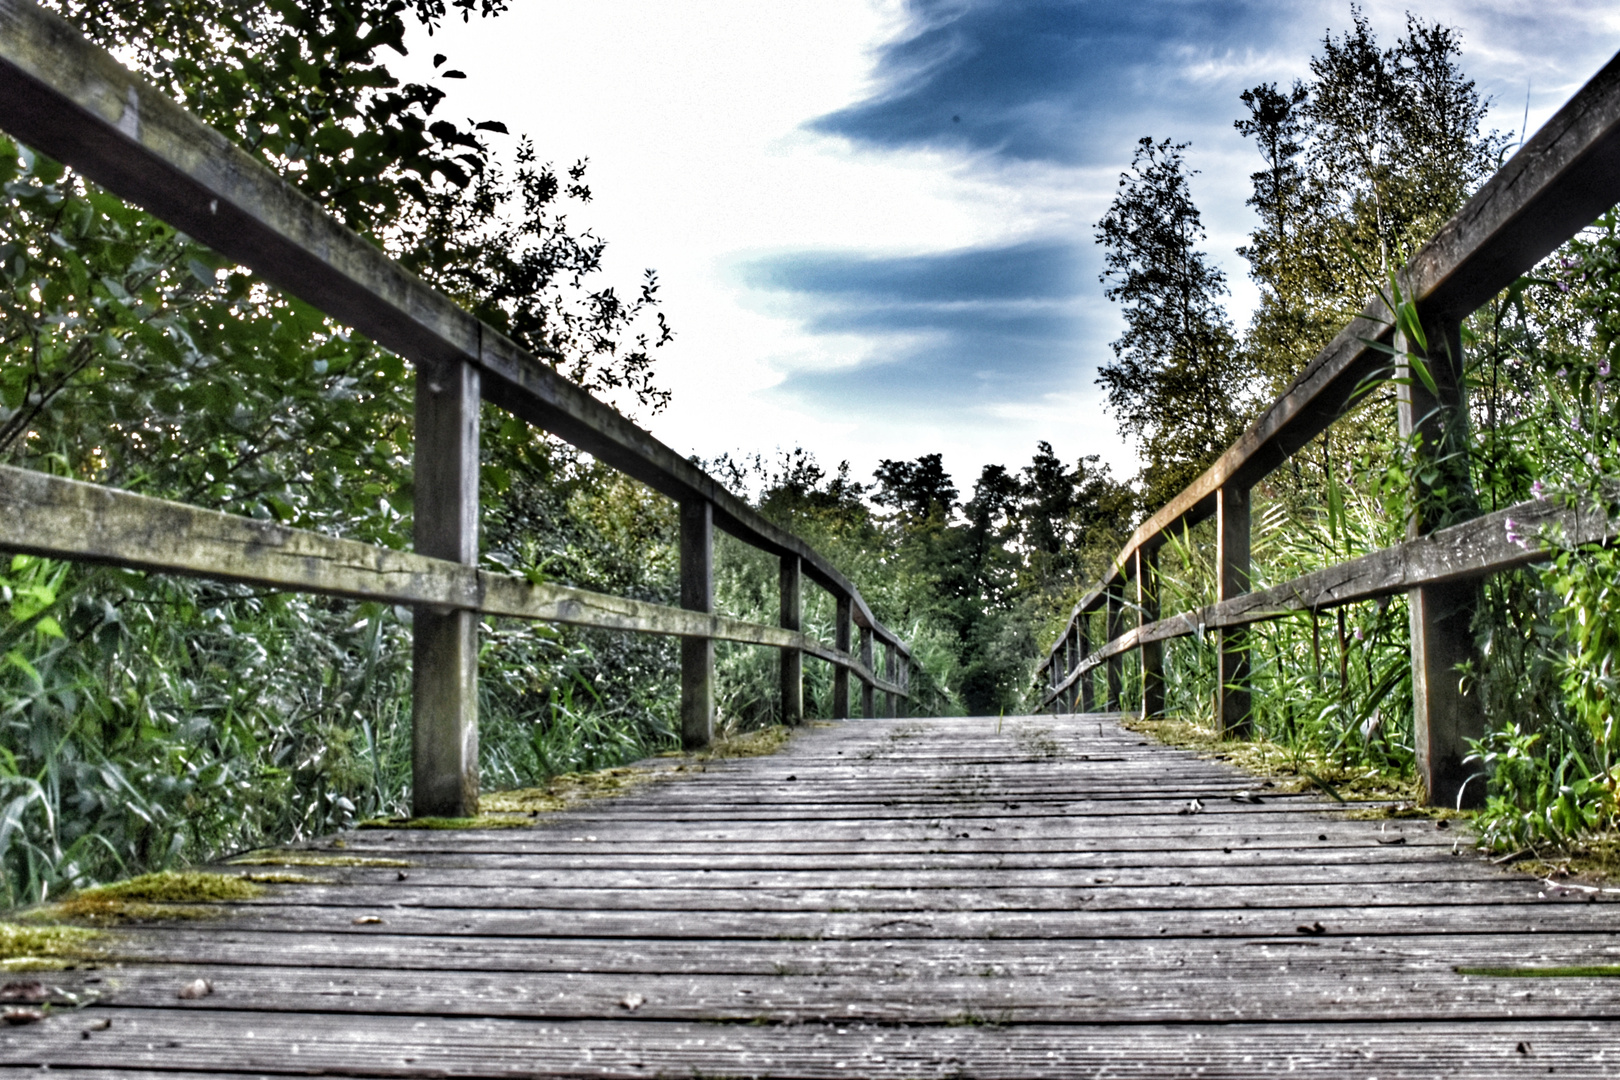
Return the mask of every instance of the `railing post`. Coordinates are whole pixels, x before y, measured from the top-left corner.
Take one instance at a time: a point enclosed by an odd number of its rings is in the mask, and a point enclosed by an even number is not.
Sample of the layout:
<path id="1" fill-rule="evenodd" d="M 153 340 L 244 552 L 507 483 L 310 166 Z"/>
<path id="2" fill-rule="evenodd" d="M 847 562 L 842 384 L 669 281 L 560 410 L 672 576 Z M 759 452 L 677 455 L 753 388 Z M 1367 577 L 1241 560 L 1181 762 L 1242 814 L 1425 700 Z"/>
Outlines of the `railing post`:
<path id="1" fill-rule="evenodd" d="M 1476 580 L 1418 587 L 1409 591 L 1414 707 L 1414 745 L 1420 779 L 1429 805 L 1472 807 L 1484 804 L 1484 782 L 1468 784 L 1470 770 L 1462 763 L 1469 751 L 1468 740 L 1484 737 L 1483 709 L 1478 695 L 1464 691 L 1458 667 L 1477 658 L 1472 624 L 1481 600 L 1481 586 Z M 1407 535 L 1412 539 L 1478 514 L 1468 470 L 1468 417 L 1459 322 L 1448 319 L 1423 326 L 1430 345 L 1424 362 L 1439 394 L 1432 394 L 1403 359 L 1398 365 L 1397 392 L 1399 427 L 1402 436 L 1421 435 L 1417 453 L 1421 461 L 1440 474 L 1432 485 L 1416 479 Z M 1418 351 L 1415 344 L 1399 337 L 1396 349 Z M 1445 489 L 1447 505 L 1439 505 L 1436 489 Z"/>
<path id="2" fill-rule="evenodd" d="M 846 655 L 850 653 L 851 637 L 851 599 L 846 596 L 837 596 L 835 607 L 834 644 L 837 651 Z M 841 664 L 834 667 L 833 684 L 832 718 L 841 720 L 849 718 L 849 669 Z"/>
<path id="3" fill-rule="evenodd" d="M 468 817 L 478 813 L 478 615 L 470 611 L 418 607 L 413 611 L 412 698 L 413 760 L 412 812 L 416 816 Z M 479 413 L 481 397 L 480 370 L 463 361 L 417 364 L 415 382 L 414 506 L 413 545 L 417 553 L 469 565 L 478 562 Z"/>
<path id="4" fill-rule="evenodd" d="M 680 503 L 680 559 L 681 603 L 683 608 L 704 613 L 713 613 L 712 506 L 706 499 L 692 498 Z M 681 646 L 682 664 L 681 702 L 682 744 L 689 751 L 709 746 L 713 732 L 713 640 L 706 637 L 683 637 Z"/>
<path id="5" fill-rule="evenodd" d="M 1112 641 L 1124 634 L 1124 580 L 1108 585 L 1106 592 L 1106 614 L 1105 633 L 1107 641 Z M 1123 669 L 1123 654 L 1117 653 L 1105 660 L 1106 676 L 1106 699 L 1105 708 L 1110 712 L 1121 712 L 1121 692 Z"/>
<path id="6" fill-rule="evenodd" d="M 1251 501 L 1249 488 L 1229 485 L 1219 488 L 1217 495 L 1217 600 L 1224 601 L 1249 592 L 1251 576 Z M 1218 663 L 1216 722 L 1221 737 L 1247 737 L 1252 727 L 1248 644 L 1245 628 L 1217 628 L 1215 635 Z"/>
<path id="7" fill-rule="evenodd" d="M 803 654 L 799 648 L 785 647 L 780 650 L 780 688 L 783 724 L 791 726 L 802 724 L 804 718 L 803 705 Z M 782 628 L 797 632 L 802 629 L 801 559 L 795 554 L 785 554 L 780 557 L 779 572 L 780 596 L 780 624 Z"/>
<path id="8" fill-rule="evenodd" d="M 895 643 L 891 641 L 884 641 L 884 676 L 886 681 L 892 684 L 898 685 L 898 651 Z M 892 719 L 898 717 L 897 706 L 899 698 L 897 694 L 891 691 L 886 691 L 884 696 L 885 706 L 884 715 Z"/>
<path id="9" fill-rule="evenodd" d="M 910 709 L 909 697 L 912 661 L 910 657 L 902 654 L 900 665 L 900 684 L 905 693 L 899 699 L 897 705 L 897 718 L 908 718 Z"/>
<path id="10" fill-rule="evenodd" d="M 1154 719 L 1164 716 L 1165 694 L 1163 671 L 1163 643 L 1156 641 L 1140 644 L 1139 649 L 1142 684 L 1142 719 Z M 1140 546 L 1135 553 L 1139 627 L 1159 619 L 1158 565 L 1157 550 L 1145 552 Z"/>
<path id="11" fill-rule="evenodd" d="M 1083 612 L 1076 620 L 1076 643 L 1078 658 L 1076 663 L 1083 662 L 1089 654 L 1089 634 L 1090 612 Z M 1077 686 L 1079 697 L 1080 711 L 1087 713 L 1095 711 L 1093 674 L 1089 672 L 1077 679 Z"/>
<path id="12" fill-rule="evenodd" d="M 1055 655 L 1054 665 L 1057 669 L 1053 680 L 1060 685 L 1066 678 L 1073 665 L 1072 652 L 1072 632 L 1066 629 L 1064 637 Z M 1072 687 L 1059 693 L 1054 703 L 1055 711 L 1072 713 Z"/>
<path id="13" fill-rule="evenodd" d="M 860 627 L 860 659 L 867 672 L 875 676 L 874 664 L 873 631 L 868 627 Z M 875 717 L 873 684 L 864 677 L 861 681 L 861 717 L 870 719 Z"/>

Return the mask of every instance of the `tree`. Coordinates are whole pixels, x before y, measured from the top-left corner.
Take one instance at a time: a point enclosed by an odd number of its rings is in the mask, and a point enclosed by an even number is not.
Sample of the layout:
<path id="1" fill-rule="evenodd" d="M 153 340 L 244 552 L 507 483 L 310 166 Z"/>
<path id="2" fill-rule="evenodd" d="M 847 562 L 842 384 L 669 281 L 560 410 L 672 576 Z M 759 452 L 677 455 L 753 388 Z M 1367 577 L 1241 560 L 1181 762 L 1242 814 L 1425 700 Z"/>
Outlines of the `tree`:
<path id="1" fill-rule="evenodd" d="M 936 453 L 921 456 L 914 461 L 881 460 L 874 474 L 878 484 L 872 495 L 875 502 L 914 522 L 934 520 L 942 524 L 948 520 L 958 495 L 955 485 L 943 468 L 942 455 Z"/>
<path id="2" fill-rule="evenodd" d="M 1196 477 L 1239 433 L 1246 418 L 1252 378 L 1219 300 L 1227 292 L 1223 274 L 1197 246 L 1206 235 L 1191 195 L 1183 153 L 1189 144 L 1141 138 L 1129 169 L 1121 174 L 1115 199 L 1097 226 L 1096 238 L 1105 250 L 1105 296 L 1121 306 L 1127 329 L 1111 346 L 1115 360 L 1099 369 L 1098 383 L 1108 390 L 1108 404 L 1125 436 L 1135 439 L 1142 450 L 1144 495 L 1148 502 L 1164 501 Z"/>
<path id="3" fill-rule="evenodd" d="M 1386 268 L 1398 267 L 1459 208 L 1478 182 L 1494 169 L 1505 143 L 1499 133 L 1481 131 L 1488 106 L 1457 63 L 1462 41 L 1456 30 L 1407 15 L 1406 32 L 1392 47 L 1382 48 L 1362 11 L 1352 8 L 1352 27 L 1341 35 L 1326 34 L 1310 65 L 1312 79 L 1284 94 L 1272 84 L 1259 85 L 1240 96 L 1250 115 L 1234 123 L 1242 134 L 1254 140 L 1265 167 L 1253 174 L 1252 204 L 1261 220 L 1241 254 L 1248 260 L 1262 296 L 1244 344 L 1277 393 L 1384 282 Z"/>

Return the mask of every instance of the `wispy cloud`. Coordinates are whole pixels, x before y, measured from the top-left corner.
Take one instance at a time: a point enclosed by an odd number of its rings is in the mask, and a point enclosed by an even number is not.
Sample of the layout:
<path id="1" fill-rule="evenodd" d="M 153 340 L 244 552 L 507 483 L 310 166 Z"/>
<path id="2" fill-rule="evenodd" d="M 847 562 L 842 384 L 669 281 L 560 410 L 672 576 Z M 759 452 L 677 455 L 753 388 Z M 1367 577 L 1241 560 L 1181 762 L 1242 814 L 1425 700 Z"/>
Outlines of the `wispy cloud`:
<path id="1" fill-rule="evenodd" d="M 1075 374 L 1074 340 L 1084 332 L 1089 313 L 1082 298 L 1087 275 L 1074 245 L 1062 240 L 1046 240 L 893 258 L 861 253 L 791 253 L 755 260 L 741 267 L 743 280 L 787 306 L 811 334 L 857 335 L 871 344 L 864 358 L 835 370 L 790 371 L 778 392 L 824 402 L 865 403 L 879 410 L 901 407 L 977 407 L 1051 392 L 1055 379 L 1067 387 Z"/>

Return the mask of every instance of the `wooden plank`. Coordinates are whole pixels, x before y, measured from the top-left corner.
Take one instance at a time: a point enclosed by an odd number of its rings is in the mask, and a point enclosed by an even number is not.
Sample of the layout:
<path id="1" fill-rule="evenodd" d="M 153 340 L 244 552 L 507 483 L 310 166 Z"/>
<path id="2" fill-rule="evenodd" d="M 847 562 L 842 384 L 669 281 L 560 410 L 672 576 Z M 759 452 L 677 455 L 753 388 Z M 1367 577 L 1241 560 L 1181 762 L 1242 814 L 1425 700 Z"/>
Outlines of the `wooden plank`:
<path id="1" fill-rule="evenodd" d="M 854 597 L 854 619 L 891 639 L 849 580 L 803 541 L 774 525 L 681 455 L 556 372 L 544 357 L 530 354 L 400 267 L 375 246 L 345 228 L 262 164 L 90 44 L 59 17 L 25 0 L 0 0 L 0 122 L 7 131 L 244 266 L 415 363 L 471 363 L 482 371 L 485 398 L 548 430 L 677 501 L 698 498 L 714 506 L 717 526 L 770 554 L 798 554 L 808 575 L 828 589 Z"/>
<path id="2" fill-rule="evenodd" d="M 1173 1025 L 995 1025 L 993 1017 L 966 1018 L 953 1027 L 897 1027 L 849 1021 L 793 1027 L 620 1020 L 540 1021 L 458 1018 L 425 1024 L 416 1017 L 381 1018 L 359 1029 L 347 1017 L 292 1013 L 276 1021 L 255 1013 L 211 1013 L 203 1026 L 184 1008 L 160 1010 L 127 1010 L 113 1027 L 86 1040 L 70 1022 L 0 1032 L 5 1061 L 22 1068 L 48 1064 L 72 1076 L 130 1075 L 124 1068 L 159 1069 L 173 1078 L 210 1073 L 225 1063 L 238 1072 L 285 1075 L 287 1070 L 345 1075 L 531 1077 L 544 1074 L 589 1077 L 736 1075 L 820 1078 L 1018 1077 L 1080 1075 L 1136 1078 L 1206 1076 L 1378 1077 L 1387 1080 L 1440 1076 L 1462 1080 L 1605 1074 L 1612 1063 L 1613 1022 L 1554 1020 L 1275 1024 Z"/>
<path id="3" fill-rule="evenodd" d="M 41 555 L 386 603 L 470 610 L 487 614 L 635 632 L 712 638 L 775 647 L 791 646 L 835 664 L 858 667 L 858 661 L 806 635 L 775 627 L 482 571 L 450 561 L 365 544 L 8 466 L 0 466 L 0 548 Z"/>
<path id="4" fill-rule="evenodd" d="M 1369 967 L 1377 963 L 1481 967 L 1511 964 L 1541 967 L 1606 966 L 1620 960 L 1620 948 L 1605 933 L 1493 934 L 1407 934 L 1394 943 L 1388 937 L 1202 938 L 1115 938 L 1065 941 L 1060 953 L 1039 940 L 990 938 L 951 940 L 755 940 L 551 938 L 541 950 L 525 939 L 369 934 L 314 935 L 235 929 L 228 934 L 171 925 L 119 930 L 116 942 L 118 962 L 132 968 L 140 962 L 223 966 L 502 972 L 518 971 L 676 974 L 889 976 L 905 972 L 918 979 L 978 974 L 991 965 L 999 977 L 1036 979 L 1055 968 L 1071 973 L 1116 969 L 1181 973 L 1217 970 L 1228 965 L 1276 964 L 1275 957 L 1319 956 L 1323 964 Z"/>
<path id="5" fill-rule="evenodd" d="M 1180 613 L 1129 631 L 1091 653 L 1055 690 L 1061 691 L 1112 657 L 1138 647 L 1142 640 L 1168 640 L 1228 627 L 1238 627 L 1309 611 L 1318 611 L 1408 591 L 1421 586 L 1473 581 L 1493 573 L 1546 561 L 1551 556 L 1535 538 L 1544 534 L 1561 537 L 1568 544 L 1603 543 L 1620 534 L 1601 511 L 1588 507 L 1566 508 L 1550 500 L 1530 500 L 1475 519 L 1206 608 Z M 1521 542 L 1515 536 L 1532 538 Z"/>
<path id="6" fill-rule="evenodd" d="M 1368 1021 L 1428 1022 L 1481 1017 L 1607 1020 L 1613 1011 L 1613 990 L 1595 978 L 1537 991 L 1519 981 L 1460 977 L 1449 962 L 1361 956 L 1343 958 L 1323 949 L 1287 948 L 1241 959 L 1205 952 L 1128 967 L 1045 965 L 1019 972 L 989 962 L 959 976 L 909 971 L 901 961 L 871 972 L 849 975 L 825 970 L 748 975 L 725 973 L 577 972 L 357 971 L 275 966 L 224 969 L 188 963 L 123 973 L 93 1013 L 117 1021 L 135 1011 L 177 1009 L 176 988 L 201 977 L 213 984 L 213 992 L 183 1009 L 200 1026 L 221 1013 L 252 1010 L 273 1026 L 281 1014 L 392 1015 L 540 1020 L 589 1020 L 613 1015 L 632 992 L 641 998 L 637 1019 L 728 1024 L 837 1023 L 856 1013 L 867 1023 L 944 1025 L 969 1013 L 995 1017 L 1001 1024 L 1311 1022 L 1328 1013 Z M 1220 975 L 1193 982 L 1187 971 L 1202 960 Z"/>

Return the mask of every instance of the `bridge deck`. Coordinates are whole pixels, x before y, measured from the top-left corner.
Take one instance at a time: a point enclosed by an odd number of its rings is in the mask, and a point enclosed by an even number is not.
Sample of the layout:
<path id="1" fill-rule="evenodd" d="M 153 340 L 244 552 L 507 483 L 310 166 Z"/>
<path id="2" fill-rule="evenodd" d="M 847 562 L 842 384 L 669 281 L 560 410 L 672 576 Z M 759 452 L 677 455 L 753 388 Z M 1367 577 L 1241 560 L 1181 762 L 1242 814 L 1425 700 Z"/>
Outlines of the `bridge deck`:
<path id="1" fill-rule="evenodd" d="M 702 772 L 567 812 L 532 830 L 361 831 L 331 854 L 410 863 L 310 869 L 331 884 L 283 885 L 215 920 L 127 929 L 118 965 L 46 977 L 49 982 L 102 995 L 97 1004 L 0 1031 L 0 1064 L 82 1076 L 335 1074 L 365 1076 L 1260 1076 L 1282 1071 L 1336 1077 L 1599 1075 L 1616 1069 L 1620 980 L 1598 977 L 1520 978 L 1458 974 L 1457 966 L 1620 964 L 1610 908 L 1484 865 L 1454 833 L 1426 820 L 1357 821 L 1332 802 L 1262 791 L 1258 804 L 1231 797 L 1256 783 L 1228 766 L 1150 744 L 1105 717 L 1041 717 L 902 721 L 860 721 L 812 730 L 775 757 L 712 763 Z M 209 996 L 180 1001 L 176 990 L 197 977 L 212 980 Z"/>

